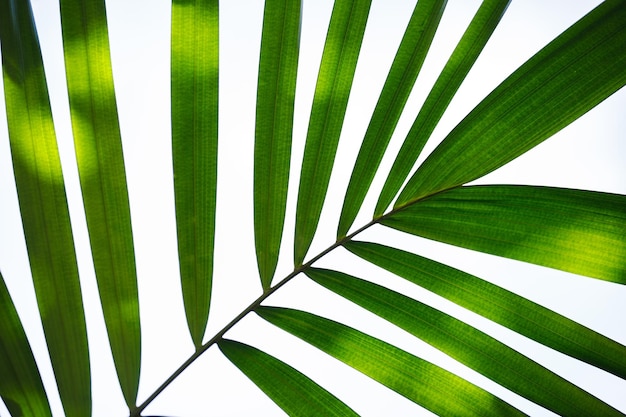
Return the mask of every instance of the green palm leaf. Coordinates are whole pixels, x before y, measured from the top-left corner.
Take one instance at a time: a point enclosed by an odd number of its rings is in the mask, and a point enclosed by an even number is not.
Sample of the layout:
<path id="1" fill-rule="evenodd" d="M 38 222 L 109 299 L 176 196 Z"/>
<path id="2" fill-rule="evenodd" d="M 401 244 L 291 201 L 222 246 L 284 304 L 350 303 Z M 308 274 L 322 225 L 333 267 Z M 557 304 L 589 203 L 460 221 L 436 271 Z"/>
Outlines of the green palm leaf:
<path id="1" fill-rule="evenodd" d="M 531 301 L 481 279 L 445 265 L 414 254 L 390 247 L 372 243 L 352 241 L 344 244 L 345 248 L 362 258 L 464 307 L 549 347 L 626 379 L 626 347 L 598 333 Z"/>
<path id="2" fill-rule="evenodd" d="M 296 77 L 298 60 L 301 4 L 299 0 L 268 0 L 265 4 L 262 35 L 257 96 L 254 156 L 254 215 L 255 243 L 258 267 L 263 289 L 267 290 L 270 286 L 277 265 L 285 215 L 290 162 Z"/>
<path id="3" fill-rule="evenodd" d="M 0 274 L 0 376 L 0 396 L 11 414 L 15 416 L 23 416 L 30 415 L 34 416 L 51 417 L 52 415 L 40 375 L 27 338 L 8 291 L 1 273 Z"/>
<path id="4" fill-rule="evenodd" d="M 294 258 L 296 266 L 301 264 L 310 246 L 318 224 L 330 177 L 336 152 L 360 49 L 372 0 L 345 0 L 335 2 L 320 67 L 310 120 L 302 165 L 296 215 L 294 246 Z"/>
<path id="5" fill-rule="evenodd" d="M 510 0 L 489 0 L 482 3 L 431 90 L 412 126 L 396 158 L 381 192 L 375 210 L 375 217 L 382 215 L 394 198 L 413 167 L 422 149 L 441 118 L 444 112 L 497 26 L 509 4 Z"/>
<path id="6" fill-rule="evenodd" d="M 607 0 L 563 33 L 519 68 L 482 101 L 446 138 L 426 160 L 409 181 L 396 201 L 395 208 L 402 207 L 425 196 L 469 182 L 494 170 L 534 147 L 560 130 L 594 107 L 626 84 L 626 48 L 621 47 L 626 43 L 626 8 L 621 0 Z"/>
<path id="7" fill-rule="evenodd" d="M 626 347 L 551 310 L 469 274 L 394 247 L 354 241 L 361 233 L 374 241 L 398 237 L 397 230 L 461 247 L 609 281 L 586 280 L 587 284 L 622 292 L 626 277 L 626 195 L 534 186 L 463 186 L 505 164 L 562 129 L 626 84 L 626 9 L 619 0 L 605 1 L 520 67 L 456 126 L 407 182 L 417 158 L 451 102 L 463 99 L 456 93 L 488 41 L 508 5 L 508 0 L 484 0 L 430 91 L 394 163 L 374 210 L 374 219 L 364 225 L 354 225 L 385 154 L 423 64 L 436 66 L 446 33 L 439 28 L 446 0 L 423 0 L 402 4 L 409 22 L 398 48 L 386 42 L 389 32 L 376 32 L 378 23 L 396 24 L 367 0 L 304 3 L 300 0 L 267 0 L 241 9 L 217 0 L 173 0 L 172 5 L 133 9 L 136 2 L 106 2 L 102 0 L 61 0 L 61 30 L 43 10 L 50 2 L 35 2 L 43 48 L 50 80 L 57 79 L 58 59 L 64 53 L 72 126 L 92 257 L 77 262 L 73 242 L 83 240 L 81 200 L 70 193 L 68 205 L 52 119 L 54 114 L 61 139 L 66 99 L 53 91 L 51 110 L 30 1 L 0 0 L 0 35 L 11 159 L 21 215 L 21 220 L 47 347 L 32 346 L 37 359 L 48 350 L 63 410 L 58 409 L 52 381 L 36 364 L 28 340 L 31 320 L 19 321 L 25 306 L 14 306 L 4 283 L 0 283 L 0 395 L 10 415 L 59 413 L 72 417 L 90 416 L 94 388 L 94 414 L 120 415 L 127 406 L 132 417 L 150 414 L 172 415 L 220 406 L 247 407 L 244 391 L 223 395 L 228 376 L 210 364 L 192 379 L 178 377 L 214 345 L 264 393 L 290 415 L 355 415 L 354 411 L 306 375 L 259 349 L 232 341 L 230 331 L 256 332 L 245 324 L 251 312 L 298 337 L 422 407 L 442 415 L 522 415 L 508 401 L 523 410 L 543 407 L 563 415 L 616 415 L 622 404 L 610 397 L 626 380 Z M 170 303 L 180 301 L 175 266 L 152 245 L 174 245 L 174 239 L 140 242 L 134 247 L 125 170 L 109 46 L 111 31 L 116 73 L 129 64 L 151 83 L 128 90 L 141 105 L 126 122 L 157 127 L 148 158 L 168 160 L 171 143 L 174 193 L 169 195 L 169 183 L 161 184 L 165 198 L 140 215 L 156 216 L 161 237 L 176 230 L 183 309 Z M 528 358 L 467 323 L 461 311 L 455 318 L 385 287 L 337 271 L 363 276 L 361 259 L 367 261 L 372 275 L 381 272 L 376 265 L 531 339 L 583 362 L 581 367 L 616 385 L 607 388 L 577 379 L 555 364 L 554 373 L 532 361 L 543 363 L 540 351 Z M 338 317 L 348 312 L 332 304 L 339 296 L 383 317 L 366 324 L 416 336 L 477 371 L 491 393 L 398 347 L 343 324 L 302 311 L 264 306 L 269 303 L 325 310 Z M 252 200 L 255 251 L 262 292 L 251 295 L 243 280 L 250 278 L 242 216 L 219 218 L 233 222 L 222 236 L 238 245 L 230 256 L 215 256 L 219 118 L 221 145 L 235 143 L 237 163 L 218 166 L 233 170 L 222 178 L 238 198 L 227 209 L 247 208 L 244 192 L 229 182 L 253 174 Z M 370 40 L 396 53 L 371 118 L 363 112 L 363 143 L 342 143 L 342 150 L 361 145 L 350 177 L 341 177 L 351 156 L 336 160 L 340 135 L 352 136 L 343 122 L 347 114 L 360 114 L 352 86 L 360 50 Z M 290 168 L 292 138 L 305 133 L 295 105 L 298 68 L 320 62 L 299 61 L 302 23 L 303 58 L 318 56 L 308 43 L 312 36 L 326 37 L 311 111 L 302 166 Z M 349 179 L 335 239 L 316 255 L 307 253 L 316 235 L 329 232 L 322 210 L 329 192 L 331 172 L 340 182 Z M 142 299 L 157 296 L 160 320 L 146 315 L 140 330 L 135 255 L 144 245 Z M 175 381 L 173 393 L 189 381 L 201 390 L 200 403 L 177 401 L 178 410 L 164 411 L 167 401 L 152 403 Z M 285 231 L 295 216 L 293 270 L 274 283 Z M 256 78 L 256 114 L 246 112 L 246 104 L 228 85 L 242 86 Z M 106 332 L 99 317 L 88 317 L 95 381 L 91 380 L 83 304 L 97 314 L 102 305 Z M 242 165 L 252 134 L 228 131 L 235 124 L 251 129 L 254 120 L 254 167 Z M 29 273 L 26 264 L 9 285 L 17 300 L 31 289 L 18 281 Z M 171 88 L 171 142 L 169 137 L 167 93 L 145 105 L 159 87 Z M 92 284 L 87 273 L 81 295 L 77 263 L 89 270 L 93 262 L 97 280 Z M 99 392 L 103 374 L 115 384 L 115 370 L 122 391 Z M 156 357 L 159 369 L 146 369 L 140 405 L 136 405 L 141 364 L 152 368 Z M 300 172 L 299 192 L 287 205 L 288 182 Z M 142 40 L 129 62 L 124 61 L 129 36 Z M 169 341 L 184 340 L 187 327 L 195 349 L 179 349 Z M 234 37 L 253 46 L 251 63 L 246 60 L 248 48 L 229 48 Z M 73 166 L 65 167 L 69 193 L 76 192 Z M 157 15 L 171 24 L 171 32 L 154 24 Z M 324 12 L 324 28 L 306 19 Z M 188 357 L 172 372 L 169 358 Z M 442 22 L 458 18 L 451 4 Z M 61 141 L 62 158 L 72 164 L 65 142 Z M 155 372 L 169 372 L 161 383 L 150 378 Z M 260 27 L 260 61 L 257 39 L 247 36 Z M 141 361 L 141 337 L 145 331 L 146 354 Z M 578 380 L 603 401 L 575 386 Z M 533 34 L 524 30 L 514 36 L 524 41 Z M 124 38 L 113 36 L 124 25 L 129 31 Z M 157 44 L 163 59 L 147 53 Z M 254 298 L 253 302 L 227 298 L 231 295 Z M 217 102 L 221 87 L 227 106 Z M 183 337 L 168 331 L 178 324 Z M 229 162 L 228 145 L 219 152 Z M 214 334 L 203 344 L 206 327 Z M 120 103 L 129 101 L 119 87 Z M 385 213 L 400 189 L 394 208 Z M 133 137 L 124 149 L 133 151 Z M 69 221 L 78 227 L 74 238 Z M 312 267 L 331 264 L 327 271 Z"/>
<path id="8" fill-rule="evenodd" d="M 3 75 L 12 160 L 26 242 L 35 291 L 48 349 L 65 413 L 70 417 L 82 417 L 91 415 L 90 370 L 84 312 L 64 183 L 50 107 L 38 38 L 35 31 L 30 3 L 4 0 L 0 2 L 0 36 L 2 48 Z"/>
<path id="9" fill-rule="evenodd" d="M 257 349 L 239 342 L 223 339 L 218 344 L 220 349 L 229 360 L 234 364 L 290 416 L 359 416 L 355 412 L 323 388 L 301 373 L 283 362 Z"/>
<path id="10" fill-rule="evenodd" d="M 424 61 L 446 5 L 446 0 L 421 0 L 416 5 L 382 90 L 367 130 L 353 169 L 341 212 L 337 234 L 338 238 L 344 237 L 353 223 L 356 217 L 382 158 Z"/>
<path id="11" fill-rule="evenodd" d="M 333 321 L 301 311 L 271 307 L 261 307 L 254 311 L 260 316 L 269 322 L 298 337 L 427 409 L 441 415 L 468 415 L 485 416 L 522 415 L 524 414 L 485 391 L 454 375 L 440 368 L 391 345 L 354 329 Z"/>
<path id="12" fill-rule="evenodd" d="M 172 131 L 174 176 L 179 259 L 183 295 L 188 325 L 196 349 L 201 345 L 208 319 L 212 285 L 217 177 L 218 109 L 219 11 L 217 0 L 190 2 L 175 0 L 172 6 L 171 74 L 172 92 Z"/>
<path id="13" fill-rule="evenodd" d="M 376 284 L 371 283 L 332 270 L 310 269 L 305 273 L 314 281 L 365 308 L 439 349 L 450 356 L 514 392 L 560 415 L 621 415 L 621 413 L 552 372 L 484 333 L 452 317 L 433 308 Z"/>
<path id="14" fill-rule="evenodd" d="M 437 194 L 393 213 L 380 221 L 384 225 L 413 234 L 467 248 L 622 284 L 626 284 L 626 265 L 623 261 L 626 255 L 626 196 L 605 193 L 544 187 L 520 186 L 475 186 L 458 188 Z"/>
<path id="15" fill-rule="evenodd" d="M 66 71 L 75 147 L 85 211 L 98 287 L 111 348 L 119 380 L 126 403 L 130 409 L 134 408 L 138 390 L 141 355 L 141 339 L 137 282 L 129 203 L 110 56 L 104 0 L 61 0 L 61 13 Z"/>

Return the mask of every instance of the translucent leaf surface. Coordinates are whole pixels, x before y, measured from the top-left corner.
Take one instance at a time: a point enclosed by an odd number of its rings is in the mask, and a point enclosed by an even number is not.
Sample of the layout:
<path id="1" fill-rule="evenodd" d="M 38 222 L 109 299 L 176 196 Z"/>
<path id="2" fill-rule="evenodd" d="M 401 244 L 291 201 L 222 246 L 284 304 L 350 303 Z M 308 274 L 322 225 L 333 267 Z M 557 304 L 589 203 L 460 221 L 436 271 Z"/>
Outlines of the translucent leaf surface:
<path id="1" fill-rule="evenodd" d="M 411 205 L 383 219 L 381 223 L 399 230 L 462 247 L 493 254 L 622 284 L 626 284 L 626 233 L 626 196 L 614 194 L 546 187 L 522 186 L 473 186 L 457 188 L 440 193 Z"/>
<path id="2" fill-rule="evenodd" d="M 201 345 L 208 319 L 212 285 L 214 244 L 217 177 L 218 133 L 218 119 L 219 13 L 217 0 L 189 2 L 175 0 L 172 5 L 171 74 L 173 163 L 179 260 L 183 296 L 188 326 L 195 346 Z"/>
<path id="3" fill-rule="evenodd" d="M 494 170 L 534 147 L 560 130 L 594 107 L 626 84 L 626 21 L 626 8 L 621 0 L 610 0 L 602 3 L 595 9 L 560 35 L 512 74 L 492 92 L 452 131 L 419 168 L 404 188 L 395 204 L 396 209 L 425 196 L 469 182 Z"/>
<path id="4" fill-rule="evenodd" d="M 256 311 L 262 318 L 300 338 L 418 404 L 440 415 L 472 415 L 481 416 L 524 415 L 513 407 L 459 377 L 383 341 L 341 324 L 306 312 L 281 308 L 261 307 Z"/>
<path id="5" fill-rule="evenodd" d="M 388 144 L 425 59 L 438 26 L 446 4 L 446 0 L 421 0 L 416 5 L 392 65 L 373 113 L 355 163 L 345 197 L 340 217 L 337 235 L 339 239 L 347 234 L 355 219 L 384 154 Z"/>
<path id="6" fill-rule="evenodd" d="M 453 52 L 421 108 L 396 158 L 380 194 L 375 210 L 375 217 L 380 216 L 389 206 L 413 167 L 420 153 L 464 79 L 470 70 L 500 21 L 511 0 L 488 0 L 483 2 Z"/>
<path id="7" fill-rule="evenodd" d="M 91 415 L 91 391 L 89 357 L 85 321 L 76 258 L 63 177 L 38 39 L 29 2 L 2 0 L 0 4 L 0 36 L 2 48 L 3 77 L 12 161 L 29 261 L 38 305 L 48 350 L 65 414 L 69 417 L 83 417 Z"/>
<path id="8" fill-rule="evenodd" d="M 260 350 L 242 343 L 226 339 L 219 342 L 219 348 L 230 361 L 234 364 L 280 407 L 290 416 L 358 416 L 355 412 L 319 385 L 292 367 Z"/>
<path id="9" fill-rule="evenodd" d="M 298 59 L 301 5 L 299 0 L 267 0 L 265 4 L 262 35 L 257 95 L 254 158 L 254 222 L 256 255 L 262 285 L 264 290 L 269 288 L 276 268 L 284 224 L 290 162 L 296 78 Z"/>
<path id="10" fill-rule="evenodd" d="M 130 409 L 134 408 L 138 389 L 141 355 L 141 338 L 137 282 L 129 203 L 110 56 L 107 22 L 104 1 L 61 0 L 61 14 L 66 72 L 76 155 L 95 271 L 110 344 L 119 380 L 126 403 Z"/>
<path id="11" fill-rule="evenodd" d="M 315 234 L 328 186 L 354 75 L 371 3 L 371 0 L 343 0 L 335 2 L 320 67 L 309 125 L 301 173 L 296 216 L 294 255 L 295 265 L 301 264 Z"/>
<path id="12" fill-rule="evenodd" d="M 0 376 L 0 396 L 7 407 L 12 416 L 25 416 L 29 415 L 47 417 L 52 416 L 49 404 L 31 348 L 13 303 L 7 289 L 3 278 L 0 273 Z"/>
<path id="13" fill-rule="evenodd" d="M 472 275 L 426 258 L 394 248 L 373 243 L 359 242 L 354 241 L 344 244 L 346 249 L 367 260 L 468 309 L 554 349 L 626 379 L 626 347 L 545 307 Z"/>
<path id="14" fill-rule="evenodd" d="M 413 299 L 375 284 L 334 271 L 326 270 L 312 269 L 306 272 L 316 282 L 369 310 L 435 347 L 443 352 L 503 386 L 540 405 L 551 410 L 560 415 L 622 415 L 618 411 L 542 366 L 488 335 L 461 321 Z"/>

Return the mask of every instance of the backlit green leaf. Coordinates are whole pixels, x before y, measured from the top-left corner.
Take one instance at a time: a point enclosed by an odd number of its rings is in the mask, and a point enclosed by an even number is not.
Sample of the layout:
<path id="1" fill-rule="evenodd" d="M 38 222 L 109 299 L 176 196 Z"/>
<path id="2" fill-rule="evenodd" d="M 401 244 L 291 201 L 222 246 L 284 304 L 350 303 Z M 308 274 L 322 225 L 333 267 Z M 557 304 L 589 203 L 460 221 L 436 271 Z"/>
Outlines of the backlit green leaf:
<path id="1" fill-rule="evenodd" d="M 413 234 L 467 248 L 618 283 L 626 284 L 626 196 L 614 194 L 546 187 L 522 186 L 473 186 L 453 189 L 430 197 L 395 212 L 381 221 L 384 225 Z"/>
<path id="2" fill-rule="evenodd" d="M 47 346 L 64 410 L 67 417 L 85 417 L 91 415 L 91 393 L 89 356 L 84 314 L 76 258 L 64 184 L 38 38 L 34 26 L 32 11 L 28 1 L 0 0 L 0 33 L 4 86 L 11 153 L 20 209 L 33 281 Z"/>
<path id="3" fill-rule="evenodd" d="M 37 366 L 20 320 L 7 289 L 1 273 L 0 274 L 0 376 L 0 396 L 12 416 L 35 416 L 48 417 L 52 416 L 47 398 Z"/>
<path id="4" fill-rule="evenodd" d="M 263 289 L 267 290 L 270 286 L 277 264 L 285 216 L 291 149 L 294 104 L 299 45 L 301 4 L 299 0 L 266 0 L 262 32 L 256 110 L 256 119 L 254 157 L 254 224 L 256 253 L 259 272 Z"/>
<path id="5" fill-rule="evenodd" d="M 518 69 L 480 103 L 445 139 L 427 159 L 409 181 L 398 198 L 395 208 L 402 207 L 425 196 L 469 182 L 498 168 L 542 142 L 587 112 L 626 84 L 626 15 L 626 8 L 622 0 L 607 0 L 563 33 Z"/>
<path id="6" fill-rule="evenodd" d="M 126 403 L 130 409 L 134 408 L 138 389 L 140 368 L 141 340 L 137 283 L 129 204 L 110 56 L 104 0 L 61 0 L 61 7 L 64 53 L 75 149 L 95 271 L 109 340 L 120 384 Z"/>
<path id="7" fill-rule="evenodd" d="M 325 352 L 436 414 L 444 415 L 485 416 L 522 415 L 524 414 L 496 397 L 453 374 L 387 343 L 339 323 L 301 311 L 271 307 L 260 307 L 255 311 L 264 319 Z"/>
<path id="8" fill-rule="evenodd" d="M 619 412 L 576 386 L 490 336 L 459 320 L 422 303 L 378 285 L 334 271 L 315 269 L 309 269 L 306 274 L 316 282 L 378 315 L 435 347 L 455 359 L 505 387 L 532 401 L 561 415 L 622 415 Z"/>
<path id="9" fill-rule="evenodd" d="M 234 364 L 269 397 L 290 416 L 358 416 L 355 412 L 319 385 L 295 369 L 281 361 L 253 347 L 232 340 L 224 339 L 218 343 L 219 348 L 230 361 Z"/>
<path id="10" fill-rule="evenodd" d="M 626 347 L 594 331 L 529 300 L 479 278 L 435 261 L 401 250 L 373 243 L 351 241 L 344 244 L 346 248 L 360 257 L 466 308 L 528 337 L 542 344 L 626 379 Z"/>
<path id="11" fill-rule="evenodd" d="M 446 4 L 446 0 L 420 0 L 416 5 L 380 95 L 357 157 L 346 193 L 340 217 L 337 235 L 339 239 L 347 234 L 356 217 L 382 158 L 418 75 L 438 26 Z"/>
<path id="12" fill-rule="evenodd" d="M 301 173 L 296 214 L 294 253 L 295 264 L 300 266 L 309 248 L 316 230 L 328 186 L 346 109 L 371 3 L 371 0 L 341 0 L 335 2 L 320 67 L 308 130 Z"/>
<path id="13" fill-rule="evenodd" d="M 406 138 L 396 158 L 381 192 L 375 210 L 375 217 L 380 216 L 389 206 L 413 167 L 422 149 L 463 81 L 491 36 L 508 6 L 511 0 L 485 0 L 481 5 L 442 71 L 425 101 Z"/>
<path id="14" fill-rule="evenodd" d="M 194 2 L 175 0 L 172 5 L 171 73 L 173 161 L 179 260 L 183 296 L 188 325 L 194 345 L 198 348 L 202 342 L 208 319 L 212 284 L 215 224 L 218 141 L 218 65 L 219 13 L 217 0 L 198 0 Z"/>

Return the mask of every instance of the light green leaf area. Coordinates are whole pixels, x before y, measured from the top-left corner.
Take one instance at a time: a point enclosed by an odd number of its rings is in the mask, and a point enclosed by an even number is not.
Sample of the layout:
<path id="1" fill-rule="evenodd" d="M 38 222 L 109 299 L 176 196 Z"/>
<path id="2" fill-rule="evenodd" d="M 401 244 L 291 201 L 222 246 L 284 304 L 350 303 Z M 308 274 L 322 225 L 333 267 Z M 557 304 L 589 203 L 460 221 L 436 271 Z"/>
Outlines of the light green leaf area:
<path id="1" fill-rule="evenodd" d="M 427 409 L 439 415 L 490 416 L 511 416 L 524 414 L 498 398 L 455 375 L 383 341 L 341 324 L 309 313 L 289 309 L 270 307 L 260 307 L 255 310 L 257 314 L 269 322 L 298 337 L 409 399 Z"/>
<path id="2" fill-rule="evenodd" d="M 454 189 L 434 195 L 393 213 L 380 221 L 384 225 L 413 234 L 462 247 L 626 285 L 626 196 L 614 194 L 546 187 L 522 186 L 473 186 Z"/>
<path id="3" fill-rule="evenodd" d="M 547 346 L 618 376 L 626 380 L 626 347 L 592 330 L 529 300 L 479 278 L 437 262 L 405 251 L 373 243 L 352 241 L 345 243 L 344 247 L 356 255 L 474 312 Z"/>
<path id="4" fill-rule="evenodd" d="M 426 196 L 472 181 L 498 168 L 529 150 L 554 134 L 587 112 L 626 84 L 626 22 L 626 9 L 622 0 L 610 0 L 604 2 L 559 36 L 517 70 L 492 92 L 452 131 L 419 168 L 404 188 L 395 204 L 396 209 Z"/>
<path id="5" fill-rule="evenodd" d="M 357 215 L 380 163 L 424 61 L 446 5 L 446 0 L 420 0 L 416 5 L 389 72 L 368 127 L 356 160 L 347 189 L 338 225 L 337 237 L 342 238 L 347 234 Z"/>
<path id="6" fill-rule="evenodd" d="M 490 336 L 442 312 L 403 295 L 378 285 L 335 271 L 316 269 L 310 269 L 305 272 L 314 281 L 376 314 L 439 349 L 450 356 L 503 386 L 536 403 L 561 415 L 622 415 L 619 412 L 576 386 Z"/>
<path id="7" fill-rule="evenodd" d="M 137 282 L 129 203 L 110 56 L 104 0 L 89 1 L 61 0 L 61 13 L 64 54 L 74 141 L 92 254 L 101 302 L 113 357 L 120 384 L 126 403 L 130 409 L 134 408 L 139 382 L 141 343 Z"/>
<path id="8" fill-rule="evenodd" d="M 35 416 L 48 417 L 52 416 L 49 404 L 31 348 L 12 300 L 5 285 L 4 279 L 0 272 L 0 376 L 0 396 L 12 416 Z"/>
<path id="9" fill-rule="evenodd" d="M 172 5 L 171 78 L 172 143 L 178 250 L 182 291 L 188 327 L 195 347 L 201 346 L 209 316 L 213 270 L 217 178 L 218 139 L 219 13 L 217 0 L 191 2 L 180 0 L 175 0 Z"/>
<path id="10" fill-rule="evenodd" d="M 290 416 L 359 416 L 354 411 L 312 380 L 287 364 L 264 352 L 245 344 L 227 339 L 218 342 L 218 346 L 224 355 L 236 366 L 270 398 Z"/>
<path id="11" fill-rule="evenodd" d="M 290 164 L 295 92 L 299 48 L 301 9 L 300 0 L 266 0 L 265 5 L 262 33 L 256 108 L 254 159 L 254 230 L 257 261 L 262 286 L 265 291 L 270 287 L 277 264 L 284 223 Z"/>
<path id="12" fill-rule="evenodd" d="M 310 246 L 317 227 L 328 186 L 344 118 L 361 45 L 372 0 L 340 0 L 334 4 L 319 72 L 309 124 L 301 172 L 296 215 L 294 247 L 294 261 L 296 266 L 301 264 Z"/>
<path id="13" fill-rule="evenodd" d="M 483 2 L 457 45 L 422 106 L 392 166 L 379 197 L 374 214 L 376 218 L 382 215 L 394 198 L 413 167 L 423 148 L 448 106 L 463 81 L 494 31 L 508 7 L 510 0 L 488 0 Z"/>
<path id="14" fill-rule="evenodd" d="M 91 415 L 91 395 L 89 353 L 79 278 L 62 171 L 57 146 L 40 49 L 29 2 L 0 0 L 0 37 L 2 49 L 2 64 L 10 147 L 23 227 L 33 281 L 47 346 L 64 410 L 67 417 L 83 417 Z"/>

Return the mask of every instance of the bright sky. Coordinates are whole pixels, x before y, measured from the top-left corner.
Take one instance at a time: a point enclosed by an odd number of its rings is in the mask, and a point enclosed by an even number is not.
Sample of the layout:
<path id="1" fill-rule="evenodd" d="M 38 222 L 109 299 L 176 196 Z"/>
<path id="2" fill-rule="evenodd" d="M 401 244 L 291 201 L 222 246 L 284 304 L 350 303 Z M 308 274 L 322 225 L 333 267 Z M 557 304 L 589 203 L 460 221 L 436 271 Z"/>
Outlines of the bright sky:
<path id="1" fill-rule="evenodd" d="M 169 2 L 149 0 L 107 1 L 114 71 L 130 195 L 139 282 L 143 340 L 143 358 L 139 402 L 143 400 L 191 354 L 192 348 L 185 322 L 178 280 L 169 130 Z M 212 310 L 206 340 L 261 293 L 256 270 L 252 230 L 252 162 L 257 68 L 263 1 L 243 0 L 221 4 L 220 153 L 216 261 Z M 625 287 L 454 248 L 376 226 L 358 238 L 390 244 L 451 264 L 548 306 L 626 345 L 626 329 L 621 318 L 626 317 Z M 626 90 L 622 90 L 546 143 L 478 182 L 550 185 L 626 194 L 626 179 L 624 175 Z M 121 416 L 127 414 L 116 380 L 97 295 L 75 165 L 64 76 L 59 17 L 55 1 L 33 0 L 46 68 L 73 223 L 86 310 L 92 361 L 94 416 Z M 463 116 L 512 71 L 546 43 L 590 10 L 598 1 L 514 1 L 424 151 L 428 153 Z M 323 213 L 326 223 L 315 238 L 309 257 L 333 243 L 339 211 L 354 159 L 393 56 L 415 2 L 402 0 L 374 0 L 345 123 L 328 200 Z M 227 336 L 256 346 L 298 368 L 365 416 L 415 415 L 416 405 L 254 317 L 247 317 Z M 213 347 L 148 407 L 145 414 L 184 416 L 276 416 L 282 412 Z M 335 268 L 378 282 L 427 302 L 515 345 L 520 350 L 626 413 L 625 382 L 542 347 L 433 296 L 338 249 L 315 266 Z M 1 116 L 0 129 L 0 266 L 35 351 L 56 417 L 62 415 L 38 317 L 21 228 L 11 164 L 5 116 Z M 461 366 L 426 345 L 299 277 L 265 303 L 300 308 L 342 321 L 461 374 L 474 383 L 498 393 L 505 391 L 476 373 Z M 332 2 L 327 0 L 304 0 L 292 167 L 300 165 L 314 87 Z M 383 163 L 387 170 L 427 93 L 480 2 L 450 0 L 430 55 L 426 61 Z M 288 216 L 277 279 L 291 271 L 295 192 L 298 182 L 297 172 L 292 177 Z M 506 400 L 532 415 L 553 415 L 506 391 Z M 360 226 L 369 221 L 376 199 L 371 196 L 355 224 Z M 385 177 L 377 176 L 373 191 L 379 190 Z M 0 416 L 9 413 L 0 403 Z"/>

